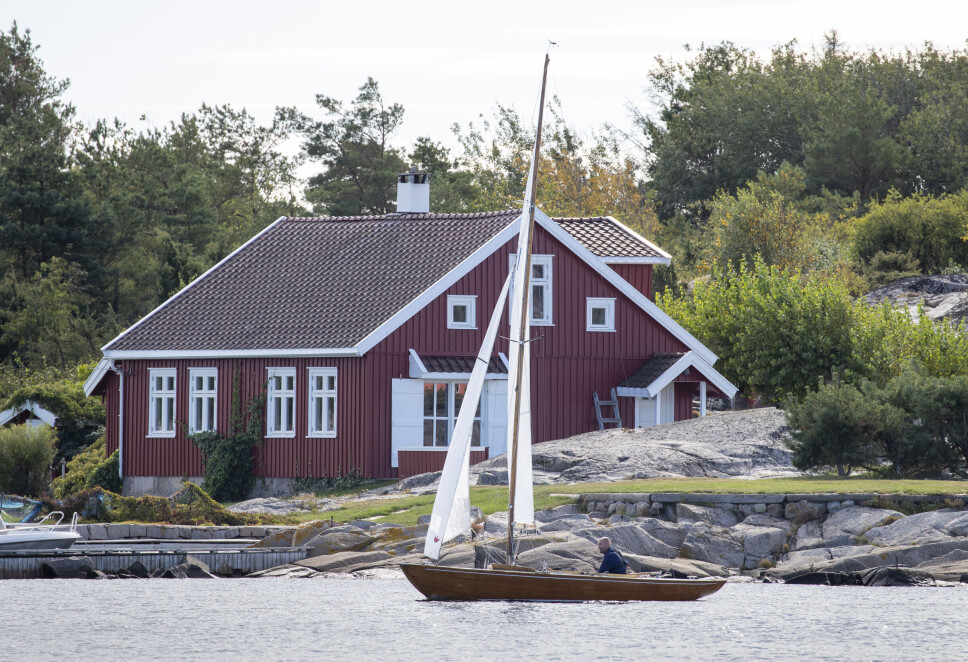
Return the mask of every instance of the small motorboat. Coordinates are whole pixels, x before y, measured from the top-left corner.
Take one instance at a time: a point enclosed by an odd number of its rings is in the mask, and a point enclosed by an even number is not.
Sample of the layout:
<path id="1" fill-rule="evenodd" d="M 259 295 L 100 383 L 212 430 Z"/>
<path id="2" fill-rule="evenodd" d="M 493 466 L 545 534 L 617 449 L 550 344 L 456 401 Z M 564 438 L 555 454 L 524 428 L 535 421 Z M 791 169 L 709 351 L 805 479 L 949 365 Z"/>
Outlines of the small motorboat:
<path id="1" fill-rule="evenodd" d="M 38 522 L 34 523 L 8 523 L 4 521 L 2 515 L 3 511 L 0 507 L 0 552 L 13 551 L 69 549 L 81 536 L 76 532 L 78 517 L 76 512 L 73 517 L 70 524 L 63 525 L 64 513 L 60 511 L 51 512 Z"/>

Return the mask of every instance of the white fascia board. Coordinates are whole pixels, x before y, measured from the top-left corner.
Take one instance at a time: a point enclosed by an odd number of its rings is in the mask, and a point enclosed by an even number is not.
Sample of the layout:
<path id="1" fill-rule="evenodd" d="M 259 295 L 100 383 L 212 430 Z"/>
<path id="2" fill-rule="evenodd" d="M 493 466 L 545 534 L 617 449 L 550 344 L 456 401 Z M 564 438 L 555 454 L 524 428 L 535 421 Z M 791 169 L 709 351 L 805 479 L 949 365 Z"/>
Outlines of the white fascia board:
<path id="1" fill-rule="evenodd" d="M 42 407 L 38 404 L 30 401 L 29 408 L 35 416 L 49 425 L 53 428 L 56 424 L 57 417 L 51 412 Z"/>
<path id="2" fill-rule="evenodd" d="M 734 385 L 720 373 L 711 365 L 707 363 L 697 356 L 692 365 L 701 373 L 714 385 L 729 398 L 733 398 L 738 391 L 738 387 Z"/>
<path id="3" fill-rule="evenodd" d="M 586 248 L 539 209 L 535 209 L 535 220 L 554 237 L 565 245 L 614 286 L 690 349 L 696 352 L 710 365 L 714 364 L 718 357 L 662 310 Z"/>
<path id="4" fill-rule="evenodd" d="M 365 354 L 453 285 L 511 239 L 517 234 L 520 215 L 517 215 L 508 225 L 435 283 L 425 290 L 357 344 L 356 348 L 361 356 Z"/>
<path id="5" fill-rule="evenodd" d="M 14 407 L 0 412 L 0 426 L 4 425 L 14 418 L 14 417 L 20 413 L 23 409 L 19 407 Z"/>
<path id="6" fill-rule="evenodd" d="M 658 393 L 688 368 L 695 365 L 692 360 L 697 357 L 695 352 L 691 351 L 686 353 L 681 357 L 671 366 L 648 385 L 647 390 L 651 393 Z"/>
<path id="7" fill-rule="evenodd" d="M 113 360 L 106 358 L 102 358 L 98 363 L 92 372 L 84 382 L 83 387 L 86 396 L 90 397 L 91 394 L 106 374 L 113 366 Z"/>
<path id="8" fill-rule="evenodd" d="M 175 294 L 106 344 L 101 348 L 105 355 L 108 355 L 107 348 L 121 339 L 154 315 L 160 311 L 211 273 L 274 227 L 288 216 L 282 216 L 275 221 L 267 226 L 224 258 L 214 265 Z"/>
<path id="9" fill-rule="evenodd" d="M 337 357 L 359 357 L 360 353 L 354 348 L 290 349 L 217 350 L 124 350 L 104 351 L 104 357 L 119 360 L 126 359 L 130 360 L 151 359 L 209 359 L 232 358 L 262 358 Z"/>
<path id="10" fill-rule="evenodd" d="M 650 384 L 647 389 L 651 393 L 657 393 L 667 386 L 688 368 L 694 368 L 701 373 L 716 387 L 730 398 L 739 390 L 695 352 L 690 351 L 685 354 L 661 375 Z"/>
<path id="11" fill-rule="evenodd" d="M 621 229 L 639 241 L 647 245 L 658 253 L 666 260 L 665 264 L 670 264 L 672 256 L 655 244 L 616 219 L 610 215 L 607 218 Z"/>
<path id="12" fill-rule="evenodd" d="M 616 395 L 619 397 L 638 397 L 649 398 L 653 397 L 647 388 L 636 388 L 620 387 L 616 389 Z"/>
<path id="13" fill-rule="evenodd" d="M 600 259 L 607 264 L 646 264 L 669 265 L 672 259 L 659 257 L 604 257 Z"/>

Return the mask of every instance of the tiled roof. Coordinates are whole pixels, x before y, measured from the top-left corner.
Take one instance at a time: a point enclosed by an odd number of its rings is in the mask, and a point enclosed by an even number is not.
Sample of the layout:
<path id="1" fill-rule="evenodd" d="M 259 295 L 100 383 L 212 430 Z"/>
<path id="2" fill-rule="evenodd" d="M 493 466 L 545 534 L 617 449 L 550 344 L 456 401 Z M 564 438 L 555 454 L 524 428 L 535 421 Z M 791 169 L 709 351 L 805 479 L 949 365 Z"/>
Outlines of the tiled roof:
<path id="1" fill-rule="evenodd" d="M 473 369 L 476 357 L 466 357 L 420 356 L 421 361 L 428 372 L 433 373 L 471 373 Z M 508 374 L 507 367 L 500 357 L 492 357 L 489 362 L 487 372 L 490 374 Z"/>
<path id="2" fill-rule="evenodd" d="M 556 223 L 597 256 L 606 260 L 610 258 L 667 258 L 669 256 L 655 246 L 641 240 L 618 224 L 615 220 L 607 217 L 584 217 L 582 218 L 555 218 Z"/>
<path id="3" fill-rule="evenodd" d="M 353 347 L 519 217 L 519 209 L 475 214 L 393 214 L 370 217 L 284 217 L 109 344 L 105 351 L 201 351 L 306 350 Z M 603 260 L 618 255 L 630 257 L 656 256 L 660 254 L 617 226 L 611 218 L 555 219 L 568 233 Z"/>
<path id="4" fill-rule="evenodd" d="M 635 372 L 618 385 L 621 388 L 635 388 L 646 389 L 659 377 L 663 374 L 681 358 L 684 354 L 664 354 L 660 353 L 655 355 L 647 361 Z"/>
<path id="5" fill-rule="evenodd" d="M 143 322 L 105 348 L 109 351 L 190 350 L 307 349 L 352 347 L 519 216 L 518 210 L 477 214 L 398 214 L 376 217 L 285 218 L 164 305 Z"/>

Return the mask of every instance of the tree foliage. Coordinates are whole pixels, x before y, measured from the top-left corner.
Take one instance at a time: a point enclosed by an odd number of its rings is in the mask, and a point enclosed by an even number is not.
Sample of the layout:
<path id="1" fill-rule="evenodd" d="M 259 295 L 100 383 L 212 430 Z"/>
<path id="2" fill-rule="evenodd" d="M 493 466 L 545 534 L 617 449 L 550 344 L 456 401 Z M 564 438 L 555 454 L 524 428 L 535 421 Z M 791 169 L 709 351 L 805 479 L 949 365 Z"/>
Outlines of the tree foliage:
<path id="1" fill-rule="evenodd" d="M 633 108 L 643 158 L 647 160 L 662 218 L 697 205 L 705 217 L 708 203 L 720 189 L 731 195 L 760 172 L 775 173 L 783 162 L 804 168 L 813 193 L 825 188 L 848 196 L 856 192 L 865 203 L 894 188 L 905 194 L 916 192 L 935 194 L 956 192 L 968 183 L 964 156 L 968 147 L 968 118 L 965 101 L 968 88 L 968 50 L 941 52 L 928 45 L 921 50 L 898 53 L 848 51 L 835 33 L 830 33 L 822 50 L 808 54 L 798 51 L 795 41 L 776 47 L 766 60 L 728 42 L 688 51 L 691 58 L 684 62 L 658 61 L 648 78 L 661 107 L 656 118 Z"/>

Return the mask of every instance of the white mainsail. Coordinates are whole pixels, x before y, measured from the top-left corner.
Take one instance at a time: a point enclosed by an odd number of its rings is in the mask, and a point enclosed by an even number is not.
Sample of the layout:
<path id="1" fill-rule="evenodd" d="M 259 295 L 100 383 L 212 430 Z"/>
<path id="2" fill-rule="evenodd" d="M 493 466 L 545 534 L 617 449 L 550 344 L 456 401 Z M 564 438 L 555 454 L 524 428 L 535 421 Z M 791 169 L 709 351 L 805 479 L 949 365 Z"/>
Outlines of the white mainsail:
<path id="1" fill-rule="evenodd" d="M 510 274 L 503 287 L 473 368 L 455 424 L 435 500 L 424 548 L 424 555 L 438 561 L 442 544 L 467 531 L 471 526 L 468 475 L 473 425 L 487 370 L 507 296 L 511 279 Z"/>
<path id="2" fill-rule="evenodd" d="M 507 456 L 509 477 L 515 474 L 513 502 L 513 523 L 529 525 L 534 524 L 534 510 L 532 464 L 532 438 L 530 384 L 530 312 L 532 301 L 530 286 L 531 251 L 535 172 L 538 165 L 540 138 L 536 142 L 525 191 L 511 291 L 509 353 Z M 515 390 L 521 390 L 516 413 Z M 517 377 L 519 360 L 521 380 L 519 384 Z M 516 457 L 516 467 L 511 466 Z"/>

